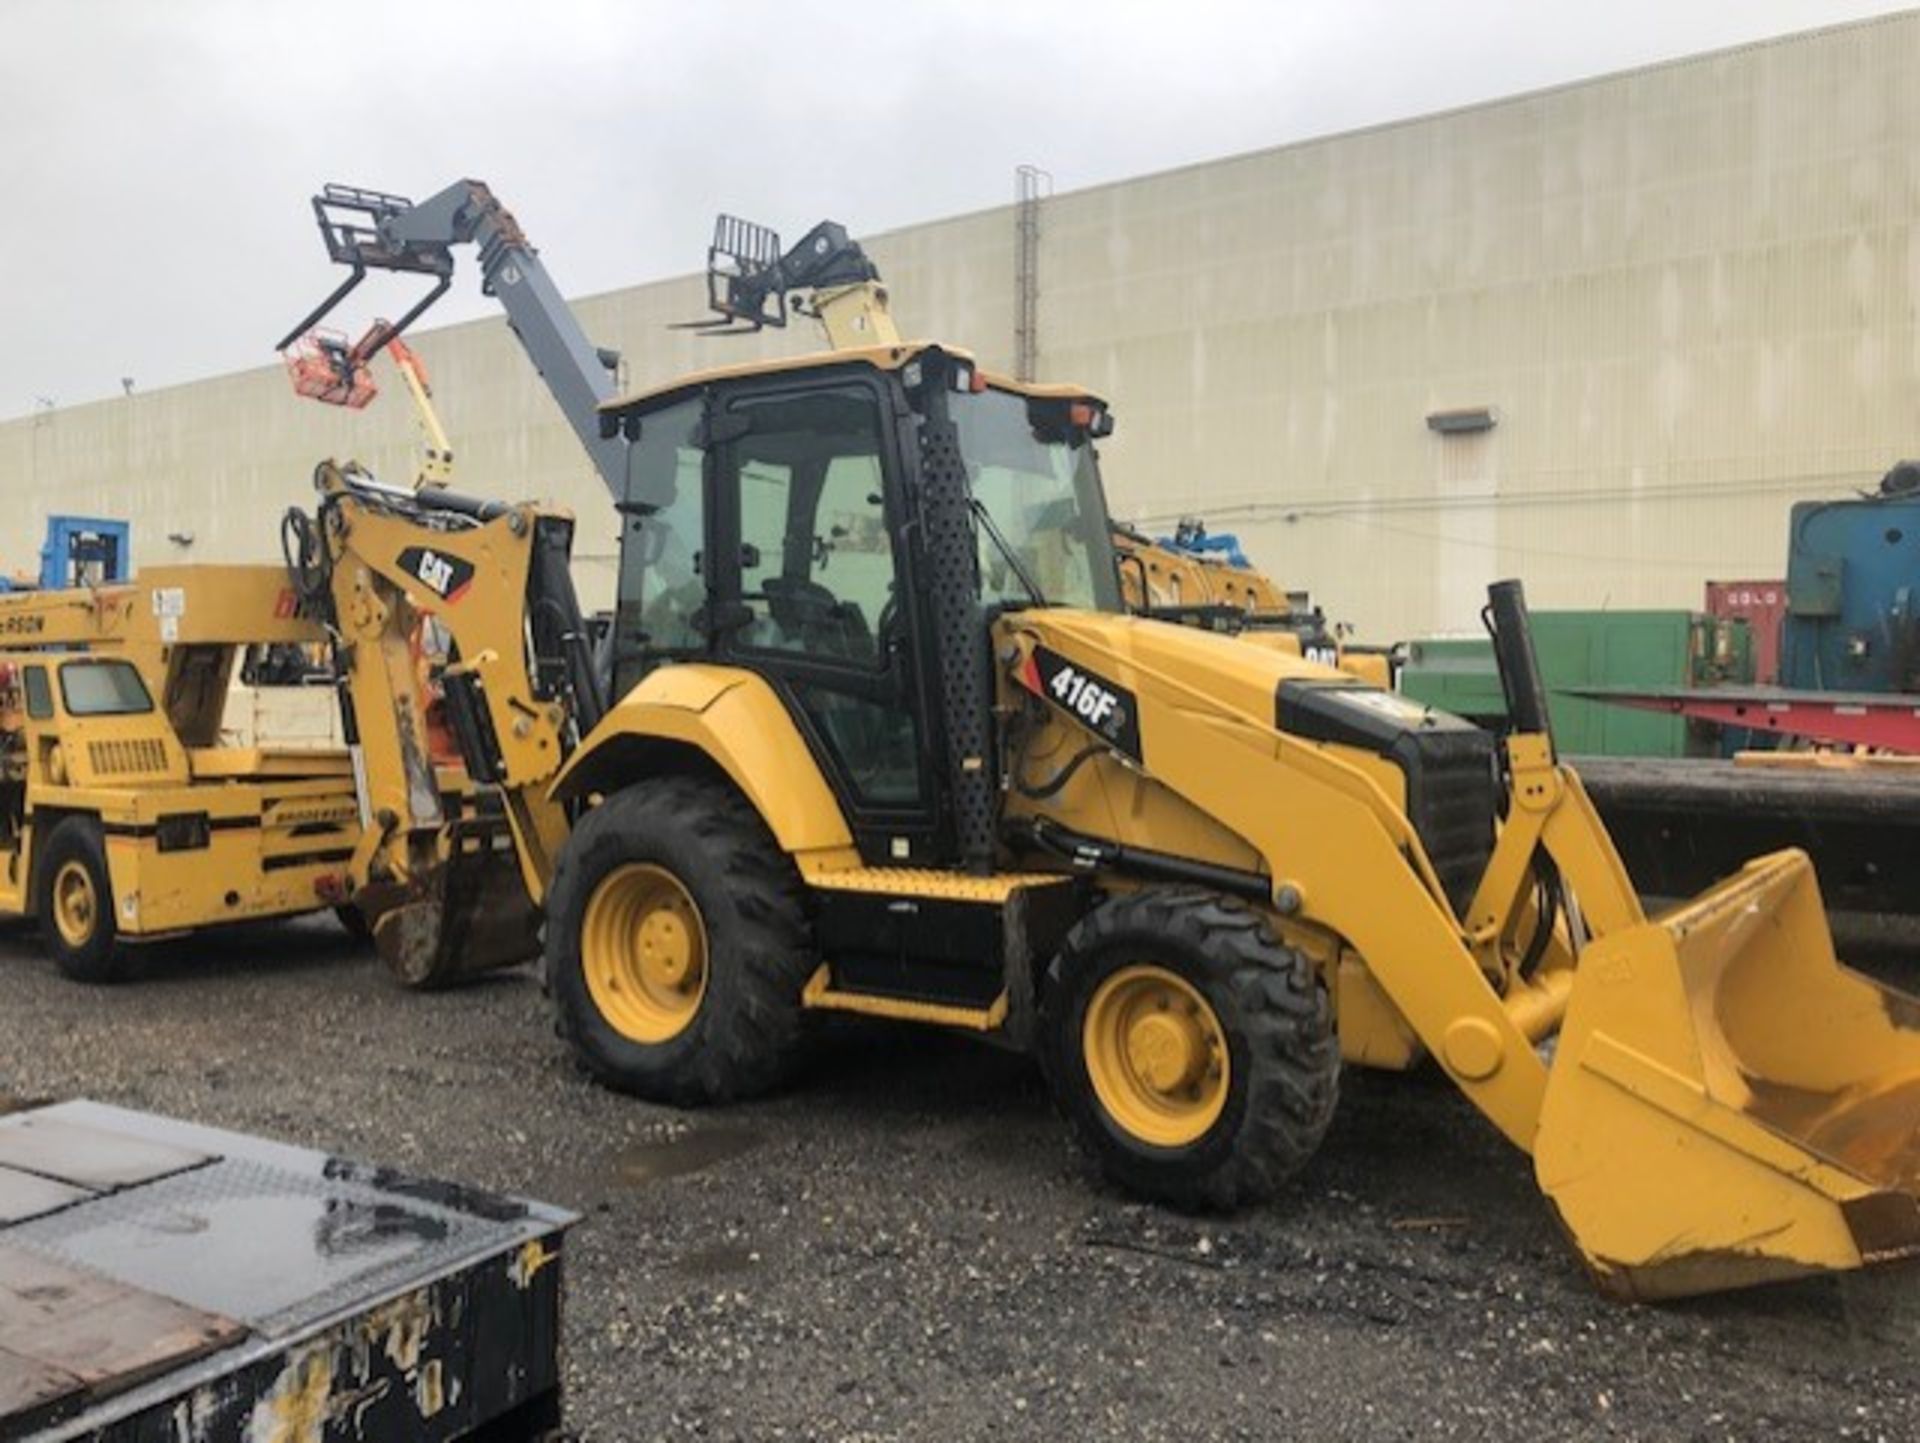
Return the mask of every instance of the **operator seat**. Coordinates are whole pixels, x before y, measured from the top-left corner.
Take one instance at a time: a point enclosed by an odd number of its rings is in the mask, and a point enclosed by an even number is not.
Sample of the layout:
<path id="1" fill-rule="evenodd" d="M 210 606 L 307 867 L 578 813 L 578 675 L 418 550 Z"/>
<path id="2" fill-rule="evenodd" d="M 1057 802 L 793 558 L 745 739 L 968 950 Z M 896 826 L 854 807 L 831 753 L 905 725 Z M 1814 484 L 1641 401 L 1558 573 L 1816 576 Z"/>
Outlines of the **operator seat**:
<path id="1" fill-rule="evenodd" d="M 866 664 L 875 658 L 875 643 L 860 607 L 837 597 L 828 587 L 804 577 L 767 577 L 762 586 L 771 617 L 786 641 L 807 653 Z"/>

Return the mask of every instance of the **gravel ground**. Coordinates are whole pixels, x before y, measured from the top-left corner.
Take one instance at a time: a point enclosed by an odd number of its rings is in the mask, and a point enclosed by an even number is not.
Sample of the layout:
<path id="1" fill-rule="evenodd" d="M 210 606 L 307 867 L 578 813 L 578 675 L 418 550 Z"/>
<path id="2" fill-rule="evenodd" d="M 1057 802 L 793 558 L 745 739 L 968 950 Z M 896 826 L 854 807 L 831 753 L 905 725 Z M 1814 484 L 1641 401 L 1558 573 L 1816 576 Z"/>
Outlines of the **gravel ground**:
<path id="1" fill-rule="evenodd" d="M 578 1077 L 557 1048 L 534 978 L 510 972 L 451 995 L 399 993 L 366 953 L 320 922 L 230 932 L 156 950 L 141 981 L 102 992 L 65 983 L 22 931 L 0 935 L 0 1092 L 110 1100 L 543 1198 L 586 1214 L 570 1245 L 567 1344 L 570 1425 L 589 1443 L 688 1438 L 1406 1438 L 1911 1439 L 1920 1436 L 1920 1270 L 1892 1269 L 1659 1308 L 1610 1305 L 1592 1293 L 1533 1188 L 1528 1165 L 1441 1082 L 1349 1073 L 1335 1133 L 1292 1197 L 1234 1221 L 1185 1219 L 1132 1204 L 1095 1183 L 1069 1153 L 1035 1071 L 1021 1059 L 944 1037 L 859 1030 L 834 1039 L 796 1088 L 770 1102 L 690 1115 L 610 1096 Z"/>

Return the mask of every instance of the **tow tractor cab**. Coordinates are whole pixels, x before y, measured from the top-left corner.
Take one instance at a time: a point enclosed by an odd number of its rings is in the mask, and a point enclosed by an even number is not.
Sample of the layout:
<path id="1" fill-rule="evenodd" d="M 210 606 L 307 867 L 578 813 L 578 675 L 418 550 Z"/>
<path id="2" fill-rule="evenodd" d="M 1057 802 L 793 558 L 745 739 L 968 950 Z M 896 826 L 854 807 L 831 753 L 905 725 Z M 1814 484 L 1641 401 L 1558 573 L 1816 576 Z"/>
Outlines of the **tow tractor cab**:
<path id="1" fill-rule="evenodd" d="M 293 615 L 283 573 L 276 567 L 196 566 L 151 569 L 134 582 L 107 587 L 26 592 L 0 597 L 0 915 L 33 915 L 56 963 L 77 980 L 105 981 L 121 974 L 123 945 L 214 923 L 288 915 L 330 905 L 344 896 L 344 868 L 359 829 L 348 757 L 341 751 L 225 746 L 221 726 L 238 657 L 246 647 L 296 647 L 324 640 L 317 626 Z"/>

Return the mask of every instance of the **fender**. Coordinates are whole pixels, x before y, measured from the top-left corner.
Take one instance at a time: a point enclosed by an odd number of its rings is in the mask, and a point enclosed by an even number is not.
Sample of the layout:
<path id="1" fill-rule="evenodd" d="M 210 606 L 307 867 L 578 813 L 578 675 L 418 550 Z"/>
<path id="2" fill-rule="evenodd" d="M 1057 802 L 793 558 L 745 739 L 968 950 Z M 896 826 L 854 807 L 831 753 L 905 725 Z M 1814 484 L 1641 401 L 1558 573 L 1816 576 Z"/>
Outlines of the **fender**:
<path id="1" fill-rule="evenodd" d="M 782 848 L 791 854 L 853 848 L 853 837 L 840 808 L 785 706 L 764 678 L 743 669 L 686 662 L 658 668 L 627 693 L 584 740 L 551 785 L 550 796 L 556 802 L 614 789 L 647 772 L 649 756 L 662 745 L 694 748 L 725 772 L 760 814 Z"/>

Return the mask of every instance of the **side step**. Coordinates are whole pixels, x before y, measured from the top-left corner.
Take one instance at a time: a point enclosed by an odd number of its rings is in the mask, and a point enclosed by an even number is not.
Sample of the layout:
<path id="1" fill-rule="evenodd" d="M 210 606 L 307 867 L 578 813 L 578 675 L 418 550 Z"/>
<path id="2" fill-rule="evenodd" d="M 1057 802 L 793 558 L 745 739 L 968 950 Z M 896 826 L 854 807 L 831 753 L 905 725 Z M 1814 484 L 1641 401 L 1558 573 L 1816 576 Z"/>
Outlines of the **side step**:
<path id="1" fill-rule="evenodd" d="M 869 993 L 834 991 L 830 964 L 822 964 L 808 981 L 802 995 L 803 1005 L 809 1009 L 844 1012 L 982 1032 L 998 1031 L 1004 1024 L 1009 1010 L 1008 994 L 1003 988 L 988 1007 L 981 1009 Z"/>
<path id="2" fill-rule="evenodd" d="M 862 867 L 810 875 L 816 914 L 816 937 L 823 960 L 803 991 L 803 1005 L 812 1009 L 860 1014 L 981 1033 L 1023 1032 L 1030 1024 L 1035 979 L 1083 909 L 1083 884 L 1078 878 L 1042 873 L 986 875 L 931 869 Z"/>

